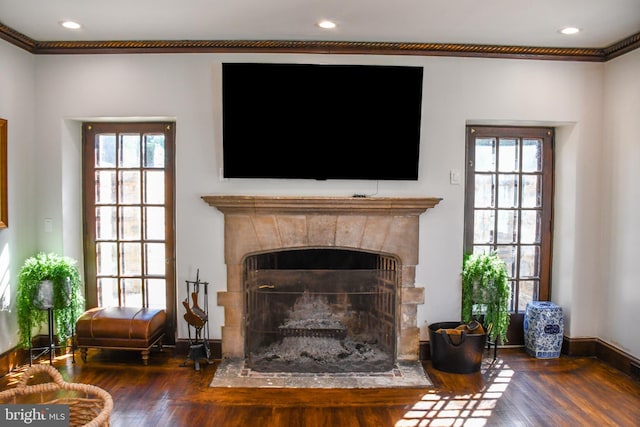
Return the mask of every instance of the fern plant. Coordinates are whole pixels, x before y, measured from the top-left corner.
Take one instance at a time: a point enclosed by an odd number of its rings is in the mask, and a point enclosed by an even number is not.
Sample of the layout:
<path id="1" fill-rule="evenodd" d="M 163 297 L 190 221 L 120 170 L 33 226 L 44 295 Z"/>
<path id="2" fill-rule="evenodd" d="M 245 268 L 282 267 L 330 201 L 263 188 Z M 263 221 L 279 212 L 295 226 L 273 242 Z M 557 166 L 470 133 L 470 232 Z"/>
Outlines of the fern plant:
<path id="1" fill-rule="evenodd" d="M 52 304 L 53 308 L 55 331 L 59 342 L 66 342 L 73 334 L 75 323 L 84 310 L 84 299 L 80 291 L 81 278 L 75 260 L 50 253 L 40 253 L 27 259 L 26 259 L 18 275 L 18 283 L 16 303 L 19 339 L 18 345 L 28 349 L 31 345 L 31 334 L 34 328 L 41 328 L 46 322 L 48 318 L 47 311 L 43 309 L 38 300 L 38 293 L 43 281 L 50 280 L 53 284 Z"/>
<path id="2" fill-rule="evenodd" d="M 495 252 L 478 254 L 465 254 L 463 261 L 462 278 L 462 319 L 464 323 L 473 320 L 481 321 L 487 332 L 490 340 L 504 343 L 508 342 L 506 336 L 510 321 L 510 316 L 508 303 L 510 293 L 509 278 L 505 263 Z"/>

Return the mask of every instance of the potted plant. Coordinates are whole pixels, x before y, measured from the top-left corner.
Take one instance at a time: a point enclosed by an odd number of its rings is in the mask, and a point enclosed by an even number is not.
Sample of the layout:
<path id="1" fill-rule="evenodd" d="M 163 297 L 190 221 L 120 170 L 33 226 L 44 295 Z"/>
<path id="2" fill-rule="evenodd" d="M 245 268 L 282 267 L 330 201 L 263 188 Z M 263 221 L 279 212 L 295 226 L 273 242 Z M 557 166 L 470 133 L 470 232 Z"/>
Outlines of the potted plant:
<path id="1" fill-rule="evenodd" d="M 76 320 L 84 310 L 84 299 L 80 291 L 81 279 L 75 260 L 55 254 L 41 252 L 36 255 L 26 259 L 18 274 L 18 283 L 16 303 L 19 338 L 19 345 L 26 348 L 31 347 L 31 333 L 35 327 L 41 328 L 48 319 L 48 309 L 53 309 L 53 314 L 56 334 L 59 342 L 66 342 L 73 334 Z"/>
<path id="2" fill-rule="evenodd" d="M 505 343 L 508 341 L 506 336 L 510 321 L 510 316 L 508 303 L 510 292 L 509 279 L 505 263 L 495 252 L 476 254 L 466 254 L 463 261 L 462 280 L 462 322 L 468 322 L 474 320 L 480 321 L 483 325 L 490 341 Z"/>

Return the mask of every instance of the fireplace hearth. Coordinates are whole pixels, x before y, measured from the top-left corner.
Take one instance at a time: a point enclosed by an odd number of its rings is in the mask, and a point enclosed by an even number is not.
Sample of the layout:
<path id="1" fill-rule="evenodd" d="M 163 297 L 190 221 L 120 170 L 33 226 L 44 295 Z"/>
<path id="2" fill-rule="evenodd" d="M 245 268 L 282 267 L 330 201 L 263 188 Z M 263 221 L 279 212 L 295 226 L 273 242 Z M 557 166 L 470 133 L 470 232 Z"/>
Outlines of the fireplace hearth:
<path id="1" fill-rule="evenodd" d="M 299 383 L 299 378 L 314 378 L 314 386 L 320 378 L 328 379 L 324 386 L 335 386 L 336 378 L 351 379 L 361 387 L 364 381 L 373 386 L 395 386 L 396 382 L 413 385 L 427 380 L 419 362 L 419 331 L 417 323 L 417 305 L 424 303 L 424 288 L 415 286 L 415 270 L 418 260 L 419 216 L 439 202 L 439 198 L 270 197 L 269 196 L 203 196 L 203 200 L 225 214 L 225 262 L 227 266 L 227 289 L 217 293 L 218 304 L 226 309 L 222 329 L 222 361 L 214 377 L 214 383 L 223 386 L 267 386 Z"/>

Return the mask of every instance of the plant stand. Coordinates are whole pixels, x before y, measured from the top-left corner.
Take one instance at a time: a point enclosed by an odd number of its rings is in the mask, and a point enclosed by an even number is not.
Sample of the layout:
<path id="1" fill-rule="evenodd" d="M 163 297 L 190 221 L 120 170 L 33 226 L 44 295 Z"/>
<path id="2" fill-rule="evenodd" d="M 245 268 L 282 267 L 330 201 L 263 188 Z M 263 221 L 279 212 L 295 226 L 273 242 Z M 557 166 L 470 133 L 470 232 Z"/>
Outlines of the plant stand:
<path id="1" fill-rule="evenodd" d="M 68 348 L 68 345 L 56 345 L 54 335 L 54 313 L 52 307 L 47 307 L 48 317 L 48 345 L 39 347 L 29 347 L 29 357 L 30 355 L 29 365 L 32 366 L 34 360 L 39 358 L 48 353 L 50 363 L 52 363 L 55 356 L 56 349 Z M 75 363 L 75 348 L 72 343 L 71 347 L 72 351 L 72 362 Z M 71 339 L 73 344 L 75 332 Z M 34 352 L 38 353 L 35 357 L 33 356 Z"/>
<path id="2" fill-rule="evenodd" d="M 493 361 L 495 361 L 497 357 L 497 350 L 498 346 L 497 344 L 497 340 L 492 341 L 488 340 L 487 341 L 487 350 L 490 351 L 492 346 L 493 346 Z"/>

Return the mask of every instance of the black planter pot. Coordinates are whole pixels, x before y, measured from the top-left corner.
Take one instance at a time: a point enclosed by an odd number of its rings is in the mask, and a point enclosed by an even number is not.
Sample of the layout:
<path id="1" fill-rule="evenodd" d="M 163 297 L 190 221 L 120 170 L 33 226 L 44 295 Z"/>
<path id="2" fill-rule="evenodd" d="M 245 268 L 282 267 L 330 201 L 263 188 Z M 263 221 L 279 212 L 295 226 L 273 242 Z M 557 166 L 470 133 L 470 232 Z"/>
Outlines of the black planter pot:
<path id="1" fill-rule="evenodd" d="M 459 322 L 440 322 L 429 325 L 430 348 L 432 364 L 434 368 L 445 372 L 456 373 L 469 373 L 478 372 L 481 366 L 483 354 L 487 339 L 486 333 L 478 334 L 471 334 L 464 332 L 459 335 L 451 336 L 443 330 L 454 329 L 463 323 Z M 440 333 L 436 331 L 443 329 Z"/>
<path id="2" fill-rule="evenodd" d="M 33 304 L 37 309 L 46 310 L 50 308 L 61 308 L 68 307 L 71 301 L 71 284 L 68 278 L 64 283 L 63 291 L 64 299 L 61 306 L 56 306 L 54 299 L 54 283 L 48 279 L 41 282 L 34 298 Z"/>

